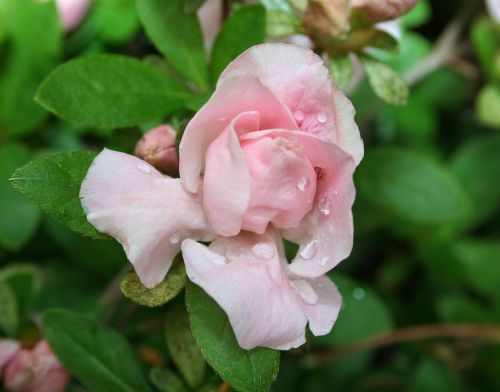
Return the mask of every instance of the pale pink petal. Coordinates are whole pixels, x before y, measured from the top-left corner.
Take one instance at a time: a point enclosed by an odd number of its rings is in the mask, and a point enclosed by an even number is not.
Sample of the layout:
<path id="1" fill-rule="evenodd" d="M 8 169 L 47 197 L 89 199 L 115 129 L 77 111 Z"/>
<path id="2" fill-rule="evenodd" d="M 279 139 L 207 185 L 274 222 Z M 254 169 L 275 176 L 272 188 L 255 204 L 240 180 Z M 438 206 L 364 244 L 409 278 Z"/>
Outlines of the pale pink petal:
<path id="1" fill-rule="evenodd" d="M 353 226 L 351 209 L 355 196 L 355 190 L 352 176 L 355 168 L 355 164 L 351 157 L 332 143 L 325 141 L 307 133 L 282 130 L 255 132 L 242 136 L 242 140 L 250 140 L 265 135 L 285 138 L 304 147 L 304 153 L 318 172 L 317 189 L 312 210 L 305 217 L 298 227 L 284 230 L 283 234 L 285 238 L 300 245 L 298 255 L 290 266 L 290 270 L 297 275 L 311 278 L 320 276 L 333 268 L 341 261 L 348 257 L 352 249 L 353 241 Z"/>
<path id="2" fill-rule="evenodd" d="M 146 162 L 130 155 L 105 149 L 94 160 L 81 187 L 80 193 L 81 201 L 89 222 L 99 230 L 116 238 L 123 246 L 128 258 L 133 265 L 143 284 L 147 287 L 153 287 L 163 280 L 171 265 L 174 257 L 179 252 L 182 240 L 188 237 L 203 240 L 209 240 L 213 238 L 211 229 L 205 217 L 199 195 L 192 195 L 184 190 L 179 179 L 173 179 L 163 175 Z"/>
<path id="3" fill-rule="evenodd" d="M 249 205 L 243 219 L 243 229 L 261 234 L 266 231 L 268 223 L 272 223 L 277 228 L 288 228 L 297 226 L 303 218 L 311 209 L 316 189 L 316 175 L 313 167 L 303 152 L 302 146 L 279 137 L 274 138 L 264 137 L 250 140 L 242 141 L 242 146 L 251 180 L 251 196 Z"/>
<path id="4" fill-rule="evenodd" d="M 182 248 L 187 272 L 190 279 L 205 290 L 226 312 L 239 344 L 242 348 L 267 347 L 284 350 L 300 346 L 305 342 L 305 327 L 309 320 L 314 334 L 328 333 L 336 319 L 341 300 L 332 283 L 322 280 L 289 279 L 286 272 L 286 262 L 282 254 L 281 245 L 275 235 L 269 232 L 260 236 L 247 233 L 231 238 L 219 238 L 208 247 L 191 240 L 185 240 Z"/>
<path id="5" fill-rule="evenodd" d="M 297 129 L 294 119 L 288 110 L 274 94 L 255 77 L 244 76 L 227 79 L 224 83 L 220 83 L 218 88 L 207 103 L 200 109 L 187 126 L 180 145 L 180 173 L 183 186 L 190 192 L 196 193 L 201 182 L 200 175 L 204 169 L 205 157 L 208 146 L 230 123 L 236 116 L 243 112 L 255 111 L 259 113 L 260 129 L 280 128 L 289 129 Z"/>
<path id="6" fill-rule="evenodd" d="M 285 103 L 292 112 L 301 130 L 314 134 L 324 139 L 332 141 L 353 157 L 355 162 L 359 163 L 363 155 L 363 145 L 358 128 L 354 120 L 355 111 L 351 103 L 339 89 L 333 85 L 330 75 L 321 58 L 312 51 L 298 46 L 283 44 L 264 44 L 250 48 L 230 63 L 219 79 L 218 86 L 222 86 L 227 80 L 236 76 L 251 76 L 258 77 L 279 99 Z M 290 128 L 274 126 L 273 128 L 291 129 Z"/>
<path id="7" fill-rule="evenodd" d="M 495 21 L 499 22 L 500 20 L 500 0 L 488 0 L 486 1 L 488 10 L 491 16 Z"/>
<path id="8" fill-rule="evenodd" d="M 69 32 L 77 28 L 87 14 L 91 1 L 92 0 L 56 0 L 56 4 L 58 9 L 62 26 L 64 31 Z"/>
<path id="9" fill-rule="evenodd" d="M 10 359 L 19 349 L 20 347 L 19 343 L 13 340 L 9 339 L 0 339 L 0 378 L 2 373 L 2 369 L 4 366 Z"/>
<path id="10" fill-rule="evenodd" d="M 242 218 L 248 206 L 250 195 L 250 177 L 238 138 L 238 133 L 251 131 L 259 128 L 259 112 L 247 112 L 236 116 L 231 123 L 210 145 L 206 154 L 206 164 L 203 186 L 203 201 L 205 209 L 216 234 L 228 237 L 236 235 L 240 232 L 242 224 Z"/>
<path id="11" fill-rule="evenodd" d="M 206 0 L 198 10 L 197 13 L 201 25 L 206 53 L 210 54 L 213 44 L 223 22 L 223 4 L 222 0 Z"/>

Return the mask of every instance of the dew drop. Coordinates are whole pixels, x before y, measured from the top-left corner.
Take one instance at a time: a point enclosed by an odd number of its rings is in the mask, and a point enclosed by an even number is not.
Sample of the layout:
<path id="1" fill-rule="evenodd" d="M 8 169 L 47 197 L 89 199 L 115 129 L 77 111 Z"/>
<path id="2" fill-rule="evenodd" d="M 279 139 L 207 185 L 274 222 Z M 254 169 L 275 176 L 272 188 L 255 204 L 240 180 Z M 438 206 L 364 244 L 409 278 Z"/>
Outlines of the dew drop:
<path id="1" fill-rule="evenodd" d="M 172 244 L 176 244 L 180 242 L 181 238 L 181 237 L 180 233 L 175 233 L 170 236 L 169 241 Z"/>
<path id="2" fill-rule="evenodd" d="M 273 247 L 271 244 L 263 242 L 258 242 L 260 243 L 255 244 L 252 249 L 254 255 L 259 258 L 261 259 L 268 260 L 272 258 L 274 256 L 275 252 Z"/>
<path id="3" fill-rule="evenodd" d="M 320 261 L 320 265 L 323 266 L 325 266 L 327 263 L 329 259 L 328 257 L 323 257 Z"/>
<path id="4" fill-rule="evenodd" d="M 322 214 L 327 216 L 331 214 L 332 208 L 330 199 L 328 197 L 324 197 L 319 201 L 318 206 L 319 210 Z"/>
<path id="5" fill-rule="evenodd" d="M 304 302 L 305 302 L 312 305 L 317 303 L 318 299 L 318 295 L 312 286 L 305 280 L 296 280 L 292 282 L 294 287 Z"/>
<path id="6" fill-rule="evenodd" d="M 338 195 L 339 191 L 336 189 L 334 189 L 333 193 L 335 194 L 333 195 Z"/>
<path id="7" fill-rule="evenodd" d="M 313 240 L 305 246 L 300 253 L 300 255 L 303 259 L 310 260 L 316 253 L 318 246 L 318 242 L 317 240 Z"/>
<path id="8" fill-rule="evenodd" d="M 142 163 L 137 166 L 137 167 L 140 171 L 146 174 L 149 174 L 151 171 L 150 167 L 147 164 L 143 163 Z"/>
<path id="9" fill-rule="evenodd" d="M 301 177 L 297 182 L 297 187 L 300 191 L 304 191 L 306 188 L 309 182 L 308 178 L 306 177 Z"/>
<path id="10" fill-rule="evenodd" d="M 326 123 L 327 121 L 327 116 L 324 112 L 321 112 L 317 113 L 317 121 L 322 124 Z"/>
<path id="11" fill-rule="evenodd" d="M 299 110 L 298 110 L 293 113 L 293 114 L 296 121 L 300 123 L 301 122 L 304 120 L 305 116 L 303 112 Z"/>
<path id="12" fill-rule="evenodd" d="M 364 299 L 366 295 L 366 294 L 365 290 L 360 287 L 357 288 L 352 291 L 352 295 L 354 299 L 360 301 Z"/>
<path id="13" fill-rule="evenodd" d="M 211 261 L 215 264 L 221 266 L 227 264 L 227 261 L 225 257 L 222 256 L 218 256 L 211 259 Z"/>

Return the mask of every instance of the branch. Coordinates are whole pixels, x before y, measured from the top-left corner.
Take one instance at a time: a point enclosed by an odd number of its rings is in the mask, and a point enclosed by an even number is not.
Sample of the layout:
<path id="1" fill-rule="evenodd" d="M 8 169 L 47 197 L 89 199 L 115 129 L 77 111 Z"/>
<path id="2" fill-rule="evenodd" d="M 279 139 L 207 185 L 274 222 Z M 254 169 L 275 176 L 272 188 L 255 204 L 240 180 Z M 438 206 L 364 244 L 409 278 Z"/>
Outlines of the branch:
<path id="1" fill-rule="evenodd" d="M 396 344 L 408 342 L 439 338 L 472 339 L 500 343 L 500 326 L 491 326 L 470 324 L 456 325 L 448 325 L 428 324 L 403 328 L 375 337 L 321 352 L 312 354 L 305 357 L 305 363 L 309 366 L 316 366 L 324 364 L 361 352 L 369 350 L 377 349 Z"/>

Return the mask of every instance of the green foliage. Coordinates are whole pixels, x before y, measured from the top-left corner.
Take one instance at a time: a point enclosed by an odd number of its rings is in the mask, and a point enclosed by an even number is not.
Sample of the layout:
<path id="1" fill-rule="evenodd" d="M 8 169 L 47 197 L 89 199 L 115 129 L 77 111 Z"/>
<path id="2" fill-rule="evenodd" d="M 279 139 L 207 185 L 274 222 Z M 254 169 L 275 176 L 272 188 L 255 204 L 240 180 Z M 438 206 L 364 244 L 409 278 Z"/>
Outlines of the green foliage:
<path id="1" fill-rule="evenodd" d="M 180 378 L 172 371 L 168 369 L 157 368 L 153 368 L 150 373 L 150 379 L 154 386 L 161 392 L 188 392 L 188 390 L 185 386 Z"/>
<path id="2" fill-rule="evenodd" d="M 35 206 L 28 200 L 20 195 L 12 187 L 8 180 L 16 168 L 28 162 L 30 158 L 30 153 L 24 145 L 12 143 L 0 146 L 0 196 L 2 201 L 0 203 L 0 246 L 9 250 L 16 250 L 22 247 L 33 235 L 39 220 L 39 212 Z"/>
<path id="3" fill-rule="evenodd" d="M 398 148 L 378 148 L 370 151 L 365 158 L 357 174 L 357 183 L 360 194 L 383 212 L 400 219 L 419 225 L 425 225 L 442 224 L 456 221 L 464 217 L 471 205 L 468 198 L 458 181 L 448 169 L 426 156 Z"/>
<path id="4" fill-rule="evenodd" d="M 204 379 L 206 367 L 206 363 L 202 354 L 192 334 L 188 315 L 183 305 L 178 305 L 169 310 L 166 316 L 165 334 L 167 346 L 174 362 L 189 386 L 193 389 L 197 389 L 202 383 Z"/>
<path id="5" fill-rule="evenodd" d="M 278 374 L 279 362 L 279 351 L 263 348 L 258 348 L 248 351 L 239 347 L 226 315 L 222 309 L 200 288 L 192 283 L 188 283 L 186 287 L 186 302 L 190 318 L 193 334 L 206 360 L 222 378 L 238 391 L 245 392 L 266 392 Z"/>
<path id="6" fill-rule="evenodd" d="M 344 56 L 335 58 L 331 58 L 329 64 L 329 69 L 332 76 L 333 82 L 341 89 L 345 89 L 349 84 L 352 78 L 353 73 L 351 60 L 348 55 Z"/>
<path id="7" fill-rule="evenodd" d="M 166 278 L 158 285 L 151 289 L 149 289 L 143 286 L 135 272 L 128 272 L 121 281 L 120 288 L 124 296 L 136 303 L 143 306 L 153 307 L 162 306 L 171 300 L 183 289 L 186 282 L 186 274 L 184 266 L 182 263 L 178 262 L 168 273 Z"/>
<path id="8" fill-rule="evenodd" d="M 0 63 L 0 129 L 12 135 L 22 135 L 30 133 L 47 117 L 47 113 L 33 102 L 33 96 L 38 86 L 45 76 L 56 64 L 61 48 L 61 34 L 58 15 L 54 2 L 42 2 L 30 0 L 2 0 L 1 6 L 5 15 L 4 21 L 0 18 L 0 24 L 4 24 L 5 34 L 10 43 L 10 49 L 4 54 L 0 49 L 0 57 L 4 57 Z"/>
<path id="9" fill-rule="evenodd" d="M 151 390 L 144 376 L 133 351 L 124 337 L 118 333 L 72 312 L 60 310 L 52 310 L 45 313 L 43 319 L 43 332 L 51 347 L 65 367 L 93 392 L 133 392 L 142 391 L 146 392 Z"/>
<path id="10" fill-rule="evenodd" d="M 484 124 L 493 128 L 500 129 L 500 85 L 488 84 L 482 90 L 479 95 L 477 102 L 477 114 L 479 118 Z"/>
<path id="11" fill-rule="evenodd" d="M 365 56 L 362 58 L 364 67 L 368 76 L 370 84 L 377 96 L 384 101 L 392 105 L 398 106 L 402 106 L 406 105 L 409 93 L 409 89 L 405 81 L 393 70 L 387 65 Z"/>
<path id="12" fill-rule="evenodd" d="M 185 101 L 190 95 L 186 88 L 179 82 L 171 78 L 149 65 L 129 57 L 114 55 L 96 55 L 70 61 L 58 67 L 44 81 L 37 92 L 36 100 L 48 110 L 71 122 L 93 126 L 109 127 L 114 128 L 136 125 L 159 118 L 182 107 Z"/>
<path id="13" fill-rule="evenodd" d="M 221 29 L 214 44 L 212 52 L 212 81 L 215 82 L 228 63 L 245 50 L 254 45 L 264 42 L 265 36 L 266 16 L 265 9 L 259 5 L 250 5 L 239 8 L 235 11 L 224 24 Z"/>
<path id="14" fill-rule="evenodd" d="M 43 211 L 54 218 L 64 223 L 71 229 L 81 234 L 99 239 L 104 236 L 97 232 L 88 222 L 80 202 L 79 193 L 81 184 L 96 154 L 92 152 L 72 152 L 70 153 L 59 153 L 40 157 L 15 171 L 10 180 L 13 186 L 33 201 Z"/>
<path id="15" fill-rule="evenodd" d="M 183 0 L 137 0 L 137 5 L 141 21 L 145 28 L 146 32 L 159 51 L 165 56 L 171 66 L 184 77 L 196 83 L 202 91 L 207 90 L 207 81 L 208 77 L 206 64 L 206 60 L 200 25 L 195 13 L 184 13 Z"/>
<path id="16" fill-rule="evenodd" d="M 20 318 L 24 318 L 27 314 L 33 304 L 40 287 L 41 282 L 39 270 L 32 265 L 28 264 L 12 264 L 0 270 L 0 284 L 7 286 L 15 297 L 16 307 L 18 311 Z M 6 311 L 7 315 L 10 312 Z"/>
<path id="17" fill-rule="evenodd" d="M 2 310 L 0 313 L 0 329 L 8 335 L 13 337 L 17 335 L 17 331 L 19 323 L 18 306 L 16 298 L 14 293 L 12 289 L 4 282 L 0 281 L 0 309 Z"/>

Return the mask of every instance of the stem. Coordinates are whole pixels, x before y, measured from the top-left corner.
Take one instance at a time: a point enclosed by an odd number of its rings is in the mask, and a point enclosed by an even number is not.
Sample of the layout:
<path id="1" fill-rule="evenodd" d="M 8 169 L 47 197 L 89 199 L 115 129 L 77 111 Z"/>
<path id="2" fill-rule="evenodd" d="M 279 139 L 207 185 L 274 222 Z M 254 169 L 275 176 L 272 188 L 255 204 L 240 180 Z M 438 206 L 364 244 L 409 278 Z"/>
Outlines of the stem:
<path id="1" fill-rule="evenodd" d="M 315 366 L 324 364 L 361 352 L 369 350 L 377 349 L 396 344 L 438 338 L 473 339 L 481 341 L 488 341 L 500 343 L 500 327 L 495 326 L 477 325 L 473 324 L 451 325 L 428 324 L 428 325 L 413 326 L 399 329 L 379 336 L 310 355 L 305 358 L 305 362 L 310 366 Z"/>
<path id="2" fill-rule="evenodd" d="M 467 22 L 473 13 L 479 2 L 474 1 L 466 1 L 463 7 L 445 29 L 438 39 L 434 49 L 424 60 L 406 73 L 404 77 L 409 86 L 414 85 L 438 68 L 455 59 L 460 55 L 464 48 L 459 46 L 459 40 Z"/>
<path id="3" fill-rule="evenodd" d="M 99 299 L 98 304 L 107 308 L 107 310 L 103 318 L 105 323 L 110 323 L 118 307 L 123 299 L 121 292 L 119 287 L 121 280 L 125 274 L 130 268 L 128 264 L 121 269 L 109 284 L 102 295 Z"/>

